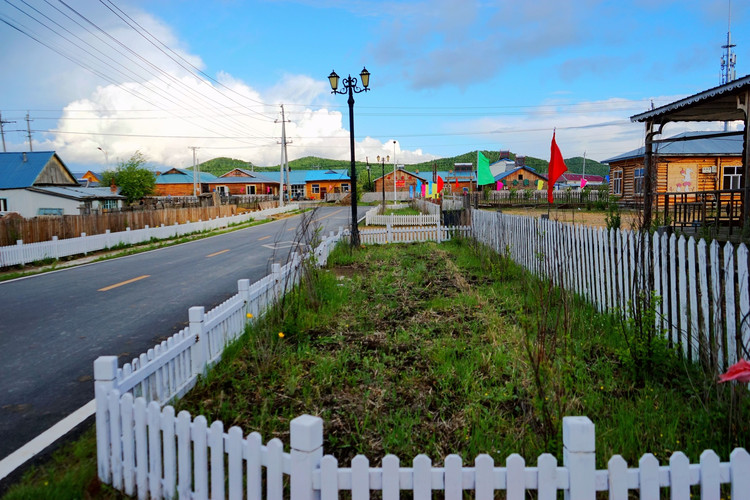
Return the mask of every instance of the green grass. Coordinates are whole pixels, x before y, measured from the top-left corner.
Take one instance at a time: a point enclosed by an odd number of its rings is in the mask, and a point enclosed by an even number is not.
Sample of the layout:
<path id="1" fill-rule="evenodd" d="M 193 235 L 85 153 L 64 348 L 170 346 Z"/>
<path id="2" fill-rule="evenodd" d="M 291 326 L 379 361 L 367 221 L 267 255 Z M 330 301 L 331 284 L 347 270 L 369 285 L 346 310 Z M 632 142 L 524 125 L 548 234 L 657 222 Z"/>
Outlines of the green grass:
<path id="1" fill-rule="evenodd" d="M 489 453 L 500 463 L 511 453 L 520 453 L 533 462 L 540 453 L 551 452 L 561 460 L 561 418 L 567 415 L 588 415 L 597 426 L 598 467 L 605 467 L 609 456 L 619 453 L 632 463 L 648 451 L 664 461 L 673 450 L 684 450 L 694 462 L 705 448 L 712 448 L 726 460 L 731 449 L 748 441 L 748 401 L 696 367 L 687 367 L 666 346 L 657 347 L 659 365 L 645 381 L 628 361 L 620 323 L 614 317 L 598 315 L 593 308 L 532 278 L 513 264 L 463 242 L 439 245 L 373 246 L 353 253 L 341 248 L 331 258 L 329 269 L 315 275 L 316 291 L 311 295 L 299 293 L 247 333 L 243 340 L 177 407 L 251 431 L 259 431 L 265 438 L 288 437 L 288 421 L 304 412 L 321 416 L 325 422 L 325 450 L 346 463 L 359 452 L 377 464 L 385 453 L 394 453 L 406 461 L 423 452 L 440 461 L 447 453 L 459 453 L 468 461 L 480 453 Z M 524 341 L 545 346 L 537 384 Z"/>
<path id="2" fill-rule="evenodd" d="M 393 209 L 388 209 L 385 211 L 385 215 L 420 215 L 421 213 L 420 211 L 410 207 L 403 207 L 405 208 Z"/>
<path id="3" fill-rule="evenodd" d="M 288 445 L 289 420 L 306 412 L 324 418 L 324 452 L 334 454 L 345 467 L 356 454 L 363 453 L 377 466 L 386 453 L 395 453 L 407 465 L 418 453 L 426 453 L 439 465 L 446 454 L 459 453 L 467 464 L 479 453 L 488 453 L 501 465 L 510 453 L 520 453 L 532 465 L 540 453 L 551 452 L 562 462 L 561 419 L 568 415 L 588 415 L 596 425 L 597 468 L 603 469 L 612 454 L 620 454 L 633 465 L 643 453 L 653 453 L 664 464 L 673 451 L 683 450 L 695 464 L 704 449 L 714 449 L 725 462 L 734 446 L 746 446 L 750 436 L 750 399 L 744 386 L 716 383 L 716 376 L 687 365 L 662 343 L 656 346 L 653 366 L 641 371 L 635 369 L 622 338 L 625 326 L 612 316 L 600 315 L 590 306 L 535 279 L 509 261 L 464 240 L 441 244 L 370 246 L 354 251 L 342 245 L 330 256 L 328 269 L 307 274 L 301 286 L 225 351 L 221 361 L 176 407 L 250 432 L 259 431 L 265 441 L 278 436 Z M 95 478 L 94 444 L 90 435 L 88 444 L 72 445 L 50 464 L 32 470 L 8 498 L 77 498 L 96 488 L 102 498 L 113 498 L 110 490 L 100 487 Z M 44 497 L 45 487 L 79 476 L 65 493 Z"/>

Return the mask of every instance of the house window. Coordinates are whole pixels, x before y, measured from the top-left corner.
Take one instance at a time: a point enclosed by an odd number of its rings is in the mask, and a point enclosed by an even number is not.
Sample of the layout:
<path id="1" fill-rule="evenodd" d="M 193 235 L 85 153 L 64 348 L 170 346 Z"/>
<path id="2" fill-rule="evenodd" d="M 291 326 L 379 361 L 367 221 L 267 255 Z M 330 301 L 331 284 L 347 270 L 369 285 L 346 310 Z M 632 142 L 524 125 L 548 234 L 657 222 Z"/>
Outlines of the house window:
<path id="1" fill-rule="evenodd" d="M 341 186 L 341 191 L 344 192 L 349 192 L 349 184 L 347 183 L 342 183 Z"/>
<path id="2" fill-rule="evenodd" d="M 518 174 L 518 180 L 523 180 L 523 174 Z"/>
<path id="3" fill-rule="evenodd" d="M 312 184 L 311 189 L 312 187 L 312 193 L 315 194 L 319 194 L 320 192 L 320 188 L 319 184 Z"/>
<path id="4" fill-rule="evenodd" d="M 725 166 L 723 170 L 723 189 L 738 189 L 741 187 L 742 171 L 742 166 Z"/>
<path id="5" fill-rule="evenodd" d="M 222 196 L 228 196 L 229 194 L 229 190 L 227 186 L 225 185 L 219 185 L 215 188 L 217 192 L 218 190 L 219 195 Z"/>
<path id="6" fill-rule="evenodd" d="M 7 211 L 8 209 L 7 199 L 4 198 L 0 198 L 0 211 Z"/>
<path id="7" fill-rule="evenodd" d="M 622 171 L 614 171 L 612 178 L 612 190 L 613 194 L 620 195 L 622 194 Z"/>
<path id="8" fill-rule="evenodd" d="M 114 199 L 106 199 L 101 201 L 101 208 L 104 210 L 116 210 L 118 207 L 118 200 Z"/>
<path id="9" fill-rule="evenodd" d="M 645 168 L 636 168 L 634 171 L 634 194 L 639 195 L 643 195 L 644 191 L 644 178 Z"/>
<path id="10" fill-rule="evenodd" d="M 255 195 L 256 193 L 256 186 L 254 185 L 246 185 L 246 194 L 251 195 Z"/>
<path id="11" fill-rule="evenodd" d="M 38 211 L 38 215 L 42 216 L 47 215 L 55 216 L 58 215 L 63 215 L 63 209 L 61 208 L 39 208 Z"/>
<path id="12" fill-rule="evenodd" d="M 300 184 L 296 185 L 292 185 L 291 190 L 293 199 L 298 199 L 304 197 L 304 185 L 298 185 Z"/>

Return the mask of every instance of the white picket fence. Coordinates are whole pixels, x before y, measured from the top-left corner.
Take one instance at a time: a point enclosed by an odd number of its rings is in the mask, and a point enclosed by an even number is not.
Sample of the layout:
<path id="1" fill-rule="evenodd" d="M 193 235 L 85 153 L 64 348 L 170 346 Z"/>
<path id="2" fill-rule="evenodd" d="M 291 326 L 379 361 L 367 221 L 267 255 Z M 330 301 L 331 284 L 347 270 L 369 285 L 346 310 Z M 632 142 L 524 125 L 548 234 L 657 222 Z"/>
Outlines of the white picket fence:
<path id="1" fill-rule="evenodd" d="M 501 253 L 506 253 L 516 262 L 537 275 L 552 279 L 554 283 L 580 294 L 602 311 L 631 313 L 630 302 L 638 291 L 648 290 L 650 281 L 661 300 L 655 325 L 666 332 L 674 345 L 679 345 L 687 358 L 693 361 L 711 359 L 722 372 L 741 357 L 747 358 L 750 347 L 750 276 L 748 272 L 748 249 L 746 245 L 719 244 L 715 240 L 709 245 L 703 240 L 696 242 L 693 237 L 642 234 L 626 230 L 609 230 L 472 209 L 472 236 Z"/>
<path id="2" fill-rule="evenodd" d="M 369 226 L 372 225 L 384 226 L 388 225 L 393 226 L 418 226 L 435 225 L 440 222 L 440 214 L 399 215 L 379 215 L 377 207 L 366 212 L 365 224 Z"/>
<path id="3" fill-rule="evenodd" d="M 472 229 L 468 226 L 453 226 L 449 227 L 443 226 L 438 221 L 437 225 L 397 228 L 388 225 L 384 228 L 376 229 L 366 229 L 360 230 L 360 238 L 361 244 L 409 243 L 433 241 L 440 242 L 447 241 L 459 235 L 469 236 Z"/>
<path id="4" fill-rule="evenodd" d="M 113 434 L 113 428 L 123 421 L 118 401 L 120 395 L 131 394 L 131 397 L 142 398 L 145 404 L 152 403 L 161 406 L 182 396 L 194 386 L 199 375 L 205 374 L 208 368 L 219 361 L 225 347 L 243 333 L 248 320 L 261 317 L 272 304 L 298 283 L 304 259 L 308 257 L 295 252 L 285 266 L 273 265 L 271 274 L 252 284 L 246 278 L 238 281 L 239 293 L 207 313 L 203 306 L 189 308 L 189 326 L 120 368 L 116 356 L 101 356 L 94 362 L 98 469 L 100 478 L 106 482 L 124 466 L 122 450 L 132 443 L 133 435 L 125 428 L 121 434 Z M 330 232 L 314 250 L 314 263 L 324 266 L 334 246 L 346 233 L 340 229 L 338 233 Z M 111 395 L 117 393 L 118 397 L 113 400 Z"/>
<path id="5" fill-rule="evenodd" d="M 225 228 L 232 224 L 242 223 L 251 220 L 259 220 L 268 218 L 273 215 L 298 209 L 296 205 L 274 208 L 204 221 L 190 222 L 168 226 L 152 227 L 147 226 L 143 229 L 122 231 L 113 233 L 108 230 L 102 234 L 88 236 L 83 232 L 80 237 L 63 239 L 59 239 L 55 236 L 49 241 L 30 243 L 26 244 L 19 240 L 16 245 L 0 247 L 0 267 L 22 265 L 47 259 L 57 259 L 74 255 L 84 255 L 88 253 L 112 248 L 122 244 L 132 245 L 151 241 L 151 239 L 162 239 L 173 238 L 196 232 Z"/>
<path id="6" fill-rule="evenodd" d="M 261 436 L 255 432 L 247 436 L 236 425 L 225 432 L 221 421 L 215 421 L 209 428 L 203 415 L 194 419 L 184 410 L 176 416 L 173 407 L 161 408 L 158 403 L 113 390 L 108 397 L 111 418 L 107 422 L 106 432 L 111 436 L 111 467 L 102 479 L 117 489 L 140 498 L 222 499 L 279 500 L 337 500 L 342 492 L 350 492 L 352 500 L 368 500 L 372 492 L 379 492 L 384 500 L 398 500 L 402 491 L 410 492 L 415 500 L 431 500 L 436 490 L 449 500 L 462 500 L 467 490 L 480 500 L 492 500 L 500 490 L 508 500 L 524 500 L 528 492 L 535 492 L 539 499 L 555 500 L 562 491 L 567 499 L 594 500 L 599 492 L 606 492 L 611 499 L 627 500 L 632 491 L 639 491 L 639 498 L 658 500 L 668 493 L 673 500 L 691 499 L 691 486 L 698 486 L 703 499 L 723 499 L 722 485 L 726 485 L 733 500 L 750 500 L 750 454 L 743 448 L 734 449 L 726 463 L 712 450 L 703 451 L 698 464 L 691 464 L 682 452 L 673 453 L 668 464 L 661 465 L 653 454 L 645 454 L 632 469 L 620 455 L 610 458 L 606 470 L 596 470 L 595 425 L 586 417 L 563 417 L 563 464 L 550 454 L 539 455 L 536 466 L 528 466 L 519 454 L 508 455 L 504 466 L 497 466 L 488 454 L 478 455 L 472 464 L 464 465 L 459 455 L 446 456 L 442 466 L 434 466 L 427 455 L 417 455 L 409 466 L 403 466 L 395 455 L 384 456 L 381 467 L 371 467 L 366 456 L 357 455 L 348 467 L 340 467 L 335 456 L 323 455 L 323 420 L 306 414 L 290 422 L 290 453 L 284 452 L 284 444 L 277 438 L 263 445 Z M 285 489 L 285 475 L 289 486 Z"/>
<path id="7" fill-rule="evenodd" d="M 423 213 L 429 214 L 436 215 L 440 216 L 441 212 L 441 205 L 433 203 L 422 198 L 416 198 L 410 201 L 410 203 L 416 209 Z"/>

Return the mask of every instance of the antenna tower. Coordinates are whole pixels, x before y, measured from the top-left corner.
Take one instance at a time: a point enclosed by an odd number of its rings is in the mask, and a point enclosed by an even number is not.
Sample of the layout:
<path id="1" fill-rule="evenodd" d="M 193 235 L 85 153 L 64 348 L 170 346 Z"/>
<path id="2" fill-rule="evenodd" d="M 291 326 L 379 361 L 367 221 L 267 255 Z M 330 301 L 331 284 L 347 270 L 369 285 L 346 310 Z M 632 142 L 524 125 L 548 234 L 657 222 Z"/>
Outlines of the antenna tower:
<path id="1" fill-rule="evenodd" d="M 728 20 L 727 43 L 721 47 L 725 50 L 721 58 L 721 83 L 722 85 L 730 82 L 736 79 L 736 72 L 735 68 L 736 62 L 736 55 L 732 49 L 737 45 L 731 43 L 731 0 L 729 0 L 729 13 Z"/>

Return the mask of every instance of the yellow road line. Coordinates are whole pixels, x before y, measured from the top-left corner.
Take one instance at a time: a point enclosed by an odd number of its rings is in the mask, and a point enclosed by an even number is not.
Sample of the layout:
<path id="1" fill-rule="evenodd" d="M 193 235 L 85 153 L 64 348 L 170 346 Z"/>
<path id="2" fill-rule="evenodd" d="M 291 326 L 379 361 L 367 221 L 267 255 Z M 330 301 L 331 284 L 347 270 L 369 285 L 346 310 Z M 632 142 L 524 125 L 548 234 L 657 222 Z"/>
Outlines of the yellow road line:
<path id="1" fill-rule="evenodd" d="M 210 258 L 227 252 L 231 250 L 228 249 L 227 249 L 220 251 L 207 255 L 206 258 Z"/>
<path id="2" fill-rule="evenodd" d="M 260 241 L 267 239 L 271 237 L 269 234 L 268 236 L 266 236 L 259 238 L 259 242 Z"/>
<path id="3" fill-rule="evenodd" d="M 320 217 L 314 220 L 316 221 L 316 222 L 335 215 L 345 210 L 346 209 L 340 209 L 328 215 Z"/>
<path id="4" fill-rule="evenodd" d="M 103 291 L 108 291 L 115 288 L 128 284 L 144 279 L 150 277 L 150 275 L 143 275 L 138 277 L 128 280 L 115 284 L 100 289 L 97 291 L 105 292 Z"/>

